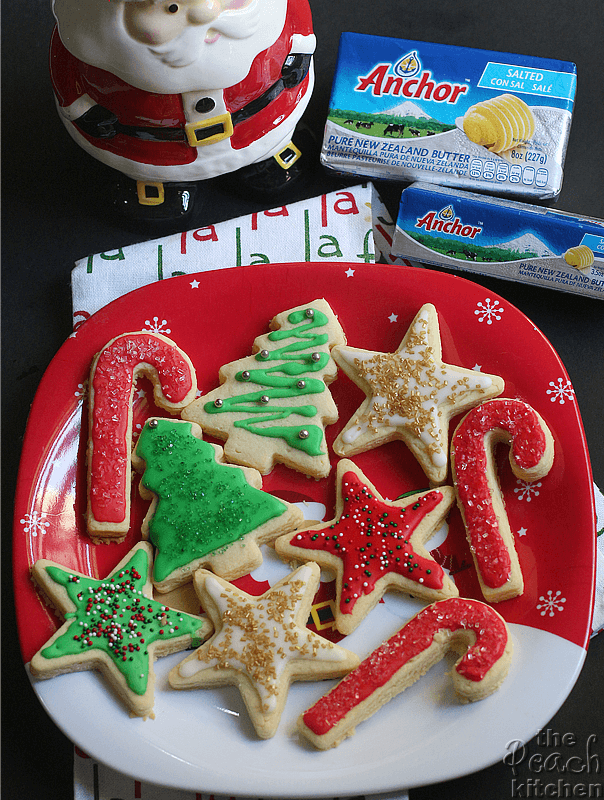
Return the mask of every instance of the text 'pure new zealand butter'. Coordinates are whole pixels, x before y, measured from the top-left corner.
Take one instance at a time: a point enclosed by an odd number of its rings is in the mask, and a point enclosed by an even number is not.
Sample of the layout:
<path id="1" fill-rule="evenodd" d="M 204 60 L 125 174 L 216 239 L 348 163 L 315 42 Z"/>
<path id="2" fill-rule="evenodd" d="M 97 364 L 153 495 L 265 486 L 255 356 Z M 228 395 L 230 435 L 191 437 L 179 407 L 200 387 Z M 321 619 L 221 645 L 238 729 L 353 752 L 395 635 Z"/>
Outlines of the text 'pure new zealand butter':
<path id="1" fill-rule="evenodd" d="M 375 178 L 426 182 L 527 199 L 555 198 L 562 185 L 562 171 L 571 122 L 576 83 L 576 66 L 569 62 L 481 50 L 344 32 L 341 37 L 321 157 L 323 164 L 339 172 Z"/>

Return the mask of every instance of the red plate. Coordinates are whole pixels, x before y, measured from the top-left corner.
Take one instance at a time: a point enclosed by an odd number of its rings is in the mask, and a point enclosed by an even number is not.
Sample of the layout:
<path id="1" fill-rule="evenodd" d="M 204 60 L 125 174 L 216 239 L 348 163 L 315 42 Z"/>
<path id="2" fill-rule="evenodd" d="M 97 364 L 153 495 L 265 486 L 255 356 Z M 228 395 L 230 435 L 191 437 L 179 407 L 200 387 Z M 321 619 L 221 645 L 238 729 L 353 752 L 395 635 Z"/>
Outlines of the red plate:
<path id="1" fill-rule="evenodd" d="M 397 348 L 416 312 L 428 301 L 438 308 L 444 362 L 500 375 L 505 379 L 504 396 L 528 401 L 544 418 L 553 433 L 557 455 L 549 476 L 530 486 L 516 480 L 510 469 L 505 446 L 498 452 L 499 474 L 525 580 L 525 594 L 496 606 L 507 621 L 553 633 L 585 649 L 590 632 L 595 566 L 594 508 L 591 472 L 581 421 L 569 377 L 553 348 L 528 319 L 504 299 L 467 280 L 424 269 L 328 262 L 315 264 L 253 266 L 173 278 L 146 286 L 112 303 L 81 325 L 60 349 L 44 376 L 32 407 L 24 443 L 15 508 L 14 541 L 14 576 L 20 637 L 24 662 L 53 634 L 58 622 L 35 591 L 28 572 L 35 560 L 44 557 L 98 577 L 107 574 L 139 537 L 139 525 L 147 507 L 134 486 L 132 526 L 124 544 L 95 546 L 88 540 L 84 524 L 86 483 L 84 457 L 86 433 L 83 418 L 88 371 L 94 354 L 116 335 L 132 330 L 156 330 L 172 338 L 193 360 L 202 393 L 216 387 L 220 365 L 250 354 L 254 338 L 266 331 L 270 318 L 287 309 L 324 296 L 340 319 L 350 345 L 389 353 Z M 427 480 L 403 442 L 395 442 L 354 459 L 385 497 L 396 497 L 408 491 L 427 489 Z M 432 553 L 453 575 L 462 596 L 481 597 L 459 513 L 455 508 L 449 517 L 449 534 Z M 330 518 L 335 496 L 333 478 L 311 481 L 280 465 L 264 481 L 264 489 L 291 501 L 311 500 L 325 505 Z M 356 409 L 364 395 L 343 375 L 330 387 L 340 411 L 340 421 L 328 429 L 329 444 Z M 145 395 L 135 400 L 134 426 L 156 411 Z M 553 715 L 563 700 L 561 696 L 550 711 Z"/>

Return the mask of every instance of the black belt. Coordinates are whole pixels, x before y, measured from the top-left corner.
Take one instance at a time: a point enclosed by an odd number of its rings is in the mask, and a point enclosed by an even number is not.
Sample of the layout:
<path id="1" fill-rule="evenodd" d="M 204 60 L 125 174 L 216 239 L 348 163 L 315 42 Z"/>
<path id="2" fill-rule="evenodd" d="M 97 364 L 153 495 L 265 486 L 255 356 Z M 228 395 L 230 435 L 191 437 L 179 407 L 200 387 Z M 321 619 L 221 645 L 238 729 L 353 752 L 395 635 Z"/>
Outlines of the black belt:
<path id="1" fill-rule="evenodd" d="M 82 128 L 84 132 L 104 138 L 111 138 L 115 135 L 120 134 L 147 141 L 170 142 L 188 142 L 193 146 L 212 143 L 231 136 L 234 126 L 250 118 L 268 106 L 286 89 L 294 88 L 302 82 L 308 73 L 311 60 L 311 54 L 297 54 L 288 56 L 283 66 L 280 78 L 261 95 L 232 114 L 222 114 L 212 118 L 208 118 L 196 124 L 190 123 L 185 128 L 147 127 L 132 126 L 123 124 L 110 112 L 112 118 L 106 120 L 103 133 L 92 133 L 89 125 L 83 124 L 83 117 L 74 123 Z M 93 107 L 85 116 L 93 112 L 95 117 L 99 116 L 99 107 Z"/>

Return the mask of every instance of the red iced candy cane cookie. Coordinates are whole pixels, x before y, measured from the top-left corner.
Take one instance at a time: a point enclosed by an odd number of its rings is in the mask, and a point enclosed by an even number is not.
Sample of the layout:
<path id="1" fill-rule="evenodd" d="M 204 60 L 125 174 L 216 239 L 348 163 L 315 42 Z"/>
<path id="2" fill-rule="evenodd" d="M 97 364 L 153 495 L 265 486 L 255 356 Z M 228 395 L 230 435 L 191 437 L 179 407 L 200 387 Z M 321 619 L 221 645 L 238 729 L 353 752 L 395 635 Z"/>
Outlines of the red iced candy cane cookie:
<path id="1" fill-rule="evenodd" d="M 512 644 L 506 623 L 496 611 L 481 601 L 462 598 L 449 598 L 429 605 L 412 618 L 396 633 L 375 650 L 329 692 L 299 717 L 298 728 L 317 748 L 324 749 L 338 745 L 343 739 L 353 734 L 355 726 L 369 717 L 421 677 L 451 649 L 464 653 L 457 662 L 451 674 L 456 692 L 465 701 L 481 700 L 495 691 L 506 677 L 512 654 Z"/>
<path id="2" fill-rule="evenodd" d="M 194 367 L 185 353 L 166 337 L 157 333 L 135 332 L 122 334 L 109 342 L 94 358 L 90 372 L 89 437 L 87 455 L 88 483 L 88 499 L 87 522 L 89 534 L 96 541 L 122 541 L 129 527 L 130 513 L 132 412 L 132 398 L 136 381 L 142 375 L 152 380 L 155 403 L 172 414 L 178 413 L 196 397 L 196 379 Z"/>
<path id="3" fill-rule="evenodd" d="M 490 602 L 497 602 L 520 595 L 523 590 L 523 579 L 497 475 L 494 459 L 495 445 L 500 441 L 510 445 L 510 465 L 517 478 L 527 481 L 534 481 L 548 474 L 553 462 L 554 446 L 550 431 L 541 417 L 530 405 L 518 400 L 497 398 L 473 409 L 464 417 L 453 435 L 451 446 L 451 465 L 459 505 L 484 598 Z"/>

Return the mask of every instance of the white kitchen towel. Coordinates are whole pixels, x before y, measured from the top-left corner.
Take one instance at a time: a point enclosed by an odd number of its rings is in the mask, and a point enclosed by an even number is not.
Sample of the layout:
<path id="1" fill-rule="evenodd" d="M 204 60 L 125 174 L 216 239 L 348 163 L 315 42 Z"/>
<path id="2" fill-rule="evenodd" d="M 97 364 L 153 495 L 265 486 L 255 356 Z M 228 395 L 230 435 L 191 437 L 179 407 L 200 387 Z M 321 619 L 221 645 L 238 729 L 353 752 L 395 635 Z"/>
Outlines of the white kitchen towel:
<path id="1" fill-rule="evenodd" d="M 235 798 L 192 791 L 173 789 L 133 780 L 88 757 L 76 748 L 74 762 L 74 800 L 258 800 L 258 798 Z M 353 798 L 339 797 L 333 800 L 409 800 L 408 792 L 403 790 L 395 793 L 359 796 Z"/>
<path id="2" fill-rule="evenodd" d="M 374 219 L 377 227 L 387 213 L 373 185 L 369 183 L 346 188 L 306 200 L 168 236 L 87 256 L 77 261 L 72 273 L 72 293 L 74 328 L 80 324 L 103 306 L 126 293 L 155 281 L 178 275 L 263 263 L 340 261 L 372 263 L 381 257 L 374 243 Z"/>

